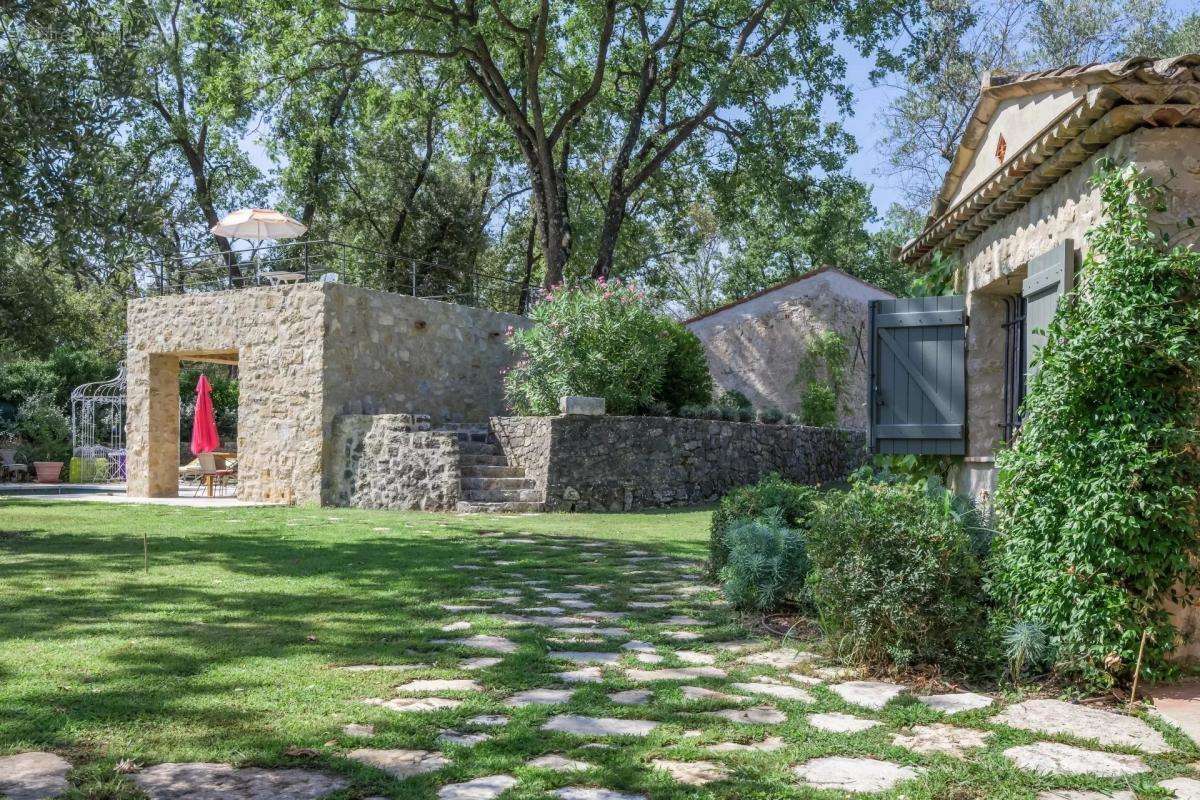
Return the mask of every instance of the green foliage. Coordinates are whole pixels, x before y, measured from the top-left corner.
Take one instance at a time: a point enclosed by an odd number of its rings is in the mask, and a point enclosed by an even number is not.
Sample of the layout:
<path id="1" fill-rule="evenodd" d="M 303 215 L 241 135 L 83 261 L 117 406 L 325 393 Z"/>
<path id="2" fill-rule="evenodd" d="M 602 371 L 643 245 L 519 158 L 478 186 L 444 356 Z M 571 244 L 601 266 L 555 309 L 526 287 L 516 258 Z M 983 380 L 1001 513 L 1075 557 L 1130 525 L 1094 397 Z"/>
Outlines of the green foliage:
<path id="1" fill-rule="evenodd" d="M 44 358 L 31 357 L 0 363 L 0 402 L 18 405 L 26 399 L 34 396 L 47 397 L 61 408 L 66 409 L 71 390 L 84 383 L 108 379 L 116 375 L 116 361 L 112 356 L 93 349 L 77 349 L 59 346 Z"/>
<path id="2" fill-rule="evenodd" d="M 853 663 L 874 666 L 928 664 L 959 665 L 969 661 L 983 629 L 983 596 L 980 567 L 964 524 L 942 504 L 919 486 L 857 482 L 847 491 L 830 494 L 811 517 L 805 538 L 811 563 L 809 585 L 822 629 L 842 656 Z"/>
<path id="3" fill-rule="evenodd" d="M 205 375 L 209 380 L 218 434 L 223 439 L 231 439 L 237 436 L 237 428 L 239 393 L 239 382 L 233 369 L 217 365 L 207 365 L 203 367 L 191 367 L 180 370 L 179 377 L 180 400 L 182 409 L 181 414 L 186 419 L 191 419 L 194 412 L 196 388 L 200 375 Z M 181 436 L 188 436 L 190 429 L 186 425 L 181 427 Z"/>
<path id="4" fill-rule="evenodd" d="M 956 258 L 947 256 L 939 251 L 933 254 L 923 272 L 912 279 L 906 293 L 909 297 L 929 297 L 955 294 L 959 289 L 961 282 L 960 264 Z"/>
<path id="5" fill-rule="evenodd" d="M 746 612 L 768 613 L 783 606 L 803 604 L 808 566 L 803 536 L 800 531 L 785 527 L 777 509 L 762 518 L 736 520 L 727 533 L 728 559 L 720 574 L 726 597 L 734 608 Z"/>
<path id="6" fill-rule="evenodd" d="M 782 525 L 792 528 L 804 528 L 817 500 L 818 492 L 814 487 L 795 484 L 787 481 L 775 473 L 771 473 L 754 484 L 737 488 L 726 494 L 713 514 L 710 525 L 709 566 L 712 575 L 718 575 L 727 562 L 729 549 L 725 538 L 729 529 L 740 520 L 753 519 L 765 519 L 777 514 Z"/>
<path id="7" fill-rule="evenodd" d="M 835 427 L 838 422 L 840 401 L 843 393 L 848 354 L 846 338 L 839 333 L 826 330 L 808 337 L 794 381 L 802 387 L 800 414 L 804 424 L 817 427 Z"/>
<path id="8" fill-rule="evenodd" d="M 1164 207 L 1162 189 L 1130 169 L 1105 169 L 1095 177 L 1106 209 L 1101 223 L 1089 233 L 1090 247 L 1077 289 L 1061 300 L 1024 401 L 1024 426 L 1012 449 L 998 454 L 999 479 L 995 499 L 1001 531 L 991 592 L 1012 618 L 1039 625 L 1048 632 L 1058 672 L 1091 687 L 1108 687 L 1131 679 L 1142 631 L 1149 631 L 1142 676 L 1153 679 L 1166 675 L 1175 632 L 1161 601 L 1169 597 L 1192 595 L 1197 587 L 1197 487 L 1200 483 L 1197 384 L 1200 377 L 1200 252 L 1166 246 L 1167 235 L 1151 225 L 1150 214 Z"/>
<path id="9" fill-rule="evenodd" d="M 1045 663 L 1049 654 L 1048 639 L 1043 628 L 1033 623 L 1018 621 L 1010 625 L 1004 635 L 1002 641 L 1008 665 L 1009 674 L 1013 681 L 1019 681 L 1027 669 L 1036 668 Z"/>
<path id="10" fill-rule="evenodd" d="M 713 393 L 713 383 L 710 375 L 703 345 L 697 336 L 682 325 L 672 320 L 664 320 L 663 324 L 668 336 L 669 348 L 666 358 L 662 383 L 654 398 L 665 403 L 673 413 L 685 406 L 703 405 L 711 401 Z"/>
<path id="11" fill-rule="evenodd" d="M 36 461 L 66 461 L 70 454 L 70 423 L 63 411 L 48 394 L 34 394 L 25 398 L 18 408 L 14 430 L 21 443 L 18 453 L 30 463 Z"/>
<path id="12" fill-rule="evenodd" d="M 604 397 L 609 414 L 634 414 L 654 401 L 661 387 L 672 342 L 662 320 L 645 303 L 643 294 L 634 286 L 617 281 L 609 283 L 589 281 L 576 287 L 558 287 L 532 308 L 529 315 L 534 324 L 530 328 L 511 332 L 510 344 L 520 359 L 505 378 L 506 396 L 515 413 L 545 415 L 557 413 L 560 397 L 571 395 Z"/>
<path id="13" fill-rule="evenodd" d="M 768 407 L 758 412 L 758 420 L 763 423 L 768 424 L 777 424 L 781 423 L 784 417 L 783 412 L 776 407 Z"/>
<path id="14" fill-rule="evenodd" d="M 716 402 L 717 405 L 723 408 L 744 409 L 749 409 L 753 408 L 751 401 L 747 398 L 745 394 L 737 390 L 729 390 L 721 393 Z"/>

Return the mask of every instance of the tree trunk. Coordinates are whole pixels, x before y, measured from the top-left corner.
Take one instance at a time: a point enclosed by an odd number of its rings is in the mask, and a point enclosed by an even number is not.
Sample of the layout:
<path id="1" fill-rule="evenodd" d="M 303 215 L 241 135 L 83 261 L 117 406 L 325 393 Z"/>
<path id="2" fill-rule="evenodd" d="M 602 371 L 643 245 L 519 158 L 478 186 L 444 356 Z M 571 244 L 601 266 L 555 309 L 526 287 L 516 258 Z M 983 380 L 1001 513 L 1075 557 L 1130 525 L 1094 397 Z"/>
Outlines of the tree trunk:
<path id="1" fill-rule="evenodd" d="M 524 316 L 528 310 L 530 303 L 530 293 L 534 256 L 536 219 L 531 218 L 526 244 L 524 272 L 519 299 L 517 314 Z"/>
<path id="2" fill-rule="evenodd" d="M 413 182 L 403 202 L 388 239 L 387 257 L 383 274 L 383 288 L 388 291 L 400 292 L 400 277 L 397 272 L 397 259 L 395 250 L 403 233 L 407 220 L 416 197 L 426 179 L 434 151 L 434 130 L 436 119 L 432 114 L 426 121 L 425 142 L 425 152 Z"/>

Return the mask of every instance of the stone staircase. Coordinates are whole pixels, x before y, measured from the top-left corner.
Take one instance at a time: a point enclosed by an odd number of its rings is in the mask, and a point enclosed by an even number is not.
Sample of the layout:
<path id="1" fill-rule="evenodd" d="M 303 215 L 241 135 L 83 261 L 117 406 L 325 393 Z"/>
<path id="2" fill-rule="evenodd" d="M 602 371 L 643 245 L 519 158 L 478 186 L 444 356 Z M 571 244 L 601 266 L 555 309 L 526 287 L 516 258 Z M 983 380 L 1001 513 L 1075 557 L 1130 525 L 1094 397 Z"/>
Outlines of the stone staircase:
<path id="1" fill-rule="evenodd" d="M 456 431 L 459 439 L 460 495 L 456 510 L 462 513 L 497 512 L 534 512 L 543 510 L 544 500 L 541 492 L 535 488 L 533 480 L 526 477 L 524 468 L 509 465 L 507 459 L 489 427 L 484 424 L 460 424 L 446 427 Z"/>

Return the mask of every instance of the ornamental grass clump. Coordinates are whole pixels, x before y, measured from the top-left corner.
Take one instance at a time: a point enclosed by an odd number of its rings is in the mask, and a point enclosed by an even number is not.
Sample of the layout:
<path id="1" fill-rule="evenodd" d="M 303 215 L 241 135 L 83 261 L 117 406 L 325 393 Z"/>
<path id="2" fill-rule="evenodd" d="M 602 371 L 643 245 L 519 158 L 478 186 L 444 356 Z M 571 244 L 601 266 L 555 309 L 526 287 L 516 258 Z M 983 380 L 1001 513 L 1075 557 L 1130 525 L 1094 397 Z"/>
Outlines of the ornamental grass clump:
<path id="1" fill-rule="evenodd" d="M 808 565 L 802 532 L 784 526 L 780 511 L 776 509 L 762 519 L 739 519 L 727 532 L 728 559 L 720 574 L 726 598 L 734 608 L 744 612 L 765 613 L 787 606 L 803 606 L 807 595 L 805 585 Z"/>
<path id="2" fill-rule="evenodd" d="M 1176 635 L 1163 600 L 1184 599 L 1196 590 L 1198 449 L 1200 361 L 1200 253 L 1168 246 L 1169 237 L 1153 227 L 1150 214 L 1164 209 L 1162 189 L 1130 169 L 1105 169 L 1096 176 L 1105 209 L 1104 220 L 1087 236 L 1090 246 L 1076 290 L 1062 298 L 1039 357 L 1023 408 L 1024 425 L 1014 447 L 998 455 L 999 478 L 995 499 L 1000 536 L 995 543 L 995 567 L 990 589 L 999 609 L 998 624 L 1028 623 L 1046 631 L 1057 674 L 1099 689 L 1132 681 L 1142 633 L 1146 632 L 1142 679 L 1164 676 Z"/>

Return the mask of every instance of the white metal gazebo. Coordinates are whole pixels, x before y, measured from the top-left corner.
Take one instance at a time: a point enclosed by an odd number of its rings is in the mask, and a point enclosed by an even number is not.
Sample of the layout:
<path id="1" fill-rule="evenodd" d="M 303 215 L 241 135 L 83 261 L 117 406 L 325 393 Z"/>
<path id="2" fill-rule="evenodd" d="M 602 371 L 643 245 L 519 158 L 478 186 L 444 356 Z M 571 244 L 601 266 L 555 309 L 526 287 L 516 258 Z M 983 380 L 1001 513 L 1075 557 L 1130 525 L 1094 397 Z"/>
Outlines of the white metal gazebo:
<path id="1" fill-rule="evenodd" d="M 73 389 L 70 397 L 71 413 L 72 461 L 69 481 L 80 483 L 120 482 L 125 480 L 125 441 L 126 371 L 123 363 L 118 366 L 117 376 L 109 380 L 84 384 Z"/>

